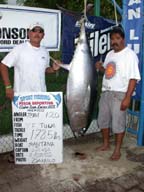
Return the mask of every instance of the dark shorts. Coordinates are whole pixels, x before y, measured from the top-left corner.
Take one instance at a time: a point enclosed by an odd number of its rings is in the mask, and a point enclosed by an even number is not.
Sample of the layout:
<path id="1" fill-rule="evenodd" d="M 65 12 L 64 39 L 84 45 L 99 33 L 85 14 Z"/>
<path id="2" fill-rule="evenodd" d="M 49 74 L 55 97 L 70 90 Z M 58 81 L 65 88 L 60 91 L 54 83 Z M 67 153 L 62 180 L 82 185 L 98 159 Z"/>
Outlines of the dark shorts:
<path id="1" fill-rule="evenodd" d="M 125 93 L 121 92 L 109 91 L 104 91 L 106 92 L 102 92 L 101 97 L 99 103 L 99 108 L 98 121 L 98 125 L 100 129 L 107 128 L 112 128 L 113 133 L 121 133 L 125 131 L 126 123 L 126 109 L 125 111 L 121 111 L 120 109 L 121 103 L 124 97 L 125 97 Z"/>

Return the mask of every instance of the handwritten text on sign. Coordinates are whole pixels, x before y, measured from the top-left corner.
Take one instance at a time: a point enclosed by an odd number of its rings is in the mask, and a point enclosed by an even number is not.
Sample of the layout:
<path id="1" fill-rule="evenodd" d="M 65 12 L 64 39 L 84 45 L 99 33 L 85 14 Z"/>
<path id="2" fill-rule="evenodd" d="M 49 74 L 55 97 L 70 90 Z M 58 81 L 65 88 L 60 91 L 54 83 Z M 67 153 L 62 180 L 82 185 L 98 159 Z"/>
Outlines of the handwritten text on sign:
<path id="1" fill-rule="evenodd" d="M 14 99 L 12 103 L 13 111 L 13 129 L 14 139 L 15 161 L 16 164 L 36 164 L 57 163 L 61 163 L 63 158 L 63 146 L 62 129 L 63 123 L 62 118 L 63 120 L 62 111 L 62 92 L 41 92 L 39 93 L 15 93 Z"/>

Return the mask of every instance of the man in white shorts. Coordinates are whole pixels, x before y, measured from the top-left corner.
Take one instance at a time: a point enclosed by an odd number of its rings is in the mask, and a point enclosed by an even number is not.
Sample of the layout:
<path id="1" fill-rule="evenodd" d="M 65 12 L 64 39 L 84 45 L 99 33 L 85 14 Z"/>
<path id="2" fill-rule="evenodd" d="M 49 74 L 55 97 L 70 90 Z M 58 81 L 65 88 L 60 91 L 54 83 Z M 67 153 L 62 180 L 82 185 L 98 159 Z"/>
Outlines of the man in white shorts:
<path id="1" fill-rule="evenodd" d="M 132 94 L 133 94 L 137 81 L 140 80 L 140 75 L 138 67 L 138 60 L 137 56 L 132 49 L 125 46 L 125 35 L 124 31 L 121 26 L 116 26 L 111 30 L 110 34 L 110 38 L 112 50 L 107 54 L 104 63 L 100 62 L 96 62 L 96 69 L 104 73 L 102 85 L 102 92 L 99 104 L 98 125 L 102 131 L 103 141 L 103 145 L 97 148 L 97 151 L 107 151 L 110 147 L 109 137 L 110 131 L 110 126 L 115 136 L 115 148 L 113 153 L 110 159 L 113 160 L 119 160 L 121 155 L 120 151 L 123 139 L 125 133 L 126 121 L 126 111 L 130 104 Z"/>

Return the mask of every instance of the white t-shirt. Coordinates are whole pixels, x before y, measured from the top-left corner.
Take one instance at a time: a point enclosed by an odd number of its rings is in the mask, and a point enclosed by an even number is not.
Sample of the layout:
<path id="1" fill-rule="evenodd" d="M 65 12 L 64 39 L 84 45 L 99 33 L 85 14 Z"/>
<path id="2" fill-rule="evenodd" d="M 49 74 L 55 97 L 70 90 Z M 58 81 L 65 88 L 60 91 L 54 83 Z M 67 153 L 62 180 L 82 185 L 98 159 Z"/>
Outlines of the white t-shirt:
<path id="1" fill-rule="evenodd" d="M 118 52 L 114 52 L 114 50 L 111 50 L 107 55 L 104 62 L 105 73 L 103 79 L 102 87 L 102 91 L 115 91 L 126 92 L 128 87 L 129 81 L 131 79 L 141 80 L 140 79 L 140 75 L 138 67 L 138 60 L 137 56 L 134 51 L 127 47 L 125 47 L 122 51 Z"/>
<path id="2" fill-rule="evenodd" d="M 45 76 L 45 71 L 48 66 L 49 68 L 49 54 L 46 50 L 46 49 L 42 47 L 36 48 L 38 47 L 34 47 L 28 42 L 26 42 L 15 47 L 2 61 L 2 63 L 9 67 L 14 67 L 14 91 L 17 92 L 44 92 L 46 91 Z"/>

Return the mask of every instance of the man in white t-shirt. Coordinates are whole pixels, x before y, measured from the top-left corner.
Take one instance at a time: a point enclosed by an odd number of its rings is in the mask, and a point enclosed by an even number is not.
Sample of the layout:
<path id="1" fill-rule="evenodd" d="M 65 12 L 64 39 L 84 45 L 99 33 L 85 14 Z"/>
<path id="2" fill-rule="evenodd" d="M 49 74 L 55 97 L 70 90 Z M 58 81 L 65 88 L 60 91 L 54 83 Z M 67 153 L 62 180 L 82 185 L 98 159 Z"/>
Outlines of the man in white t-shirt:
<path id="1" fill-rule="evenodd" d="M 44 27 L 41 23 L 37 22 L 30 25 L 28 34 L 29 36 L 29 41 L 25 43 L 23 43 L 17 46 L 9 53 L 6 56 L 1 62 L 0 67 L 0 69 L 6 92 L 6 97 L 12 100 L 14 95 L 14 92 L 46 92 L 45 73 L 53 73 L 59 69 L 61 67 L 55 63 L 54 62 L 51 68 L 49 65 L 49 54 L 44 47 L 40 46 L 40 43 L 44 36 Z M 14 67 L 14 87 L 13 89 L 9 78 L 8 70 L 9 69 L 7 68 Z"/>
<path id="2" fill-rule="evenodd" d="M 41 23 L 37 22 L 30 25 L 28 34 L 29 36 L 29 41 L 25 43 L 23 43 L 17 46 L 9 53 L 6 56 L 2 61 L 0 65 L 0 70 L 3 81 L 5 86 L 6 96 L 8 99 L 12 100 L 14 96 L 14 92 L 46 92 L 45 73 L 53 73 L 58 70 L 59 70 L 60 66 L 55 63 L 54 62 L 51 68 L 49 65 L 49 54 L 44 47 L 40 46 L 40 43 L 44 36 L 44 27 Z M 13 89 L 9 78 L 8 68 L 11 68 L 9 67 L 14 67 L 14 87 Z M 10 156 L 8 161 L 12 163 L 14 162 L 14 159 L 13 152 Z M 60 61 L 56 61 L 57 63 Z"/>
<path id="3" fill-rule="evenodd" d="M 130 106 L 131 97 L 134 91 L 137 81 L 140 80 L 140 75 L 138 67 L 138 60 L 137 56 L 134 51 L 129 48 L 125 46 L 125 34 L 123 29 L 119 26 L 112 28 L 110 34 L 110 38 L 112 49 L 106 56 L 104 63 L 100 62 L 96 62 L 96 69 L 104 73 L 102 85 L 102 92 L 99 104 L 98 125 L 102 131 L 103 141 L 103 145 L 97 148 L 97 151 L 107 151 L 110 147 L 109 135 L 111 126 L 113 133 L 115 133 L 116 140 L 115 143 L 115 148 L 113 153 L 110 159 L 113 160 L 119 160 L 121 155 L 120 151 L 123 139 L 125 133 L 126 121 L 126 109 Z"/>

